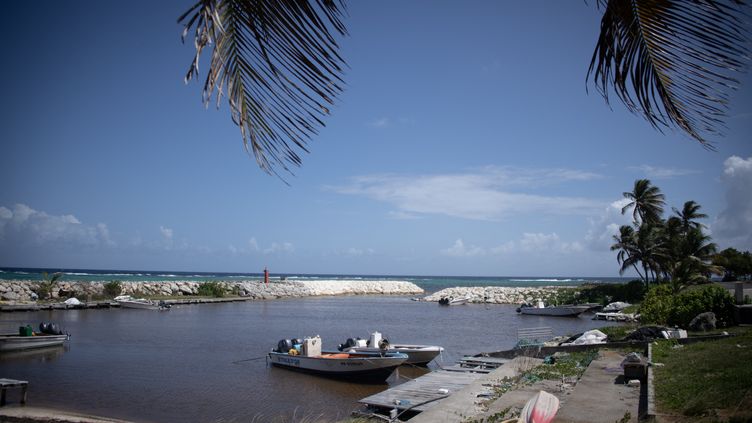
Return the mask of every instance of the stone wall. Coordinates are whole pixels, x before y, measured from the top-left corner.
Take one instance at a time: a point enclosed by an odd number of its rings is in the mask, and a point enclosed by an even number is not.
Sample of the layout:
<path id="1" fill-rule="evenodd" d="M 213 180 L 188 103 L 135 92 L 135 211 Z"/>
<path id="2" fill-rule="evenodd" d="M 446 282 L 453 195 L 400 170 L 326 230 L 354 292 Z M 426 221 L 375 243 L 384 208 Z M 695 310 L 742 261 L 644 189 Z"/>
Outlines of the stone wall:
<path id="1" fill-rule="evenodd" d="M 464 298 L 469 298 L 469 302 L 478 303 L 513 304 L 519 304 L 525 302 L 532 303 L 539 298 L 544 299 L 556 292 L 557 287 L 507 287 L 489 286 L 487 287 L 459 287 L 447 288 L 424 297 L 423 300 L 428 301 L 437 301 L 443 297 Z"/>
<path id="2" fill-rule="evenodd" d="M 265 285 L 259 281 L 221 282 L 229 292 L 256 299 L 334 295 L 364 295 L 371 294 L 394 295 L 408 295 L 423 294 L 423 290 L 415 284 L 405 281 L 350 281 L 333 280 L 329 281 L 291 281 L 273 282 Z M 175 282 L 121 282 L 122 293 L 137 296 L 196 296 L 201 282 L 187 281 L 177 281 Z M 67 298 L 73 296 L 83 301 L 89 296 L 100 297 L 104 295 L 104 282 L 59 281 L 51 293 L 53 299 Z M 37 281 L 0 280 L 0 301 L 13 302 L 24 302 L 33 301 L 35 294 L 39 292 L 40 285 Z"/>

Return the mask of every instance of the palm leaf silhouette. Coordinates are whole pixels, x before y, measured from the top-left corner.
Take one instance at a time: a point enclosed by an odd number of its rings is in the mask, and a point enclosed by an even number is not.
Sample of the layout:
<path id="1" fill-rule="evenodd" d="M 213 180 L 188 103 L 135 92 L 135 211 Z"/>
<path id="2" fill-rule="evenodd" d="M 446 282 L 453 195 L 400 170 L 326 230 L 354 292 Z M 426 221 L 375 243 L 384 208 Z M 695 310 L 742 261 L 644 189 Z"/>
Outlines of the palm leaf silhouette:
<path id="1" fill-rule="evenodd" d="M 698 0 L 598 0 L 599 7 L 605 8 L 601 24 L 601 30 L 586 78 L 592 78 L 596 88 L 608 102 L 609 88 L 612 84 L 616 94 L 631 112 L 643 115 L 651 125 L 660 131 L 665 127 L 677 126 L 710 150 L 715 148 L 707 135 L 721 135 L 727 109 L 729 93 L 739 85 L 734 75 L 746 69 L 748 58 L 746 42 L 748 38 L 742 1 Z"/>
<path id="2" fill-rule="evenodd" d="M 201 0 L 184 13 L 177 21 L 184 24 L 183 39 L 193 30 L 196 54 L 186 75 L 186 81 L 198 76 L 200 56 L 204 48 L 213 45 L 202 97 L 207 107 L 216 91 L 217 108 L 223 95 L 227 95 L 233 121 L 240 129 L 246 150 L 253 153 L 259 166 L 267 172 L 277 174 L 277 166 L 290 173 L 289 165 L 299 166 L 301 162 L 300 151 L 307 152 L 306 143 L 324 125 L 322 118 L 329 113 L 329 107 L 342 90 L 342 75 L 344 61 L 337 52 L 338 46 L 332 32 L 347 33 L 340 19 L 345 6 L 337 0 L 278 0 L 274 1 L 254 0 Z"/>

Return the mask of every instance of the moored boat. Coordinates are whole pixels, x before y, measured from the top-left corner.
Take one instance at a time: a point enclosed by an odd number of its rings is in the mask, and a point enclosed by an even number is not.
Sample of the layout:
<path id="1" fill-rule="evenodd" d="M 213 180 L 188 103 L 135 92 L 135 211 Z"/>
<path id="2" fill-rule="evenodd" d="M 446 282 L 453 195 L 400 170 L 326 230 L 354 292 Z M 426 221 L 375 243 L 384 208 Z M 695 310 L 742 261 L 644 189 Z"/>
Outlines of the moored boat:
<path id="1" fill-rule="evenodd" d="M 391 343 L 381 337 L 380 332 L 374 332 L 368 341 L 358 338 L 350 338 L 338 347 L 339 350 L 345 352 L 357 352 L 380 353 L 385 351 L 388 353 L 399 353 L 406 354 L 408 357 L 404 364 L 408 364 L 425 366 L 444 351 L 443 347 L 430 345 L 396 344 Z"/>
<path id="2" fill-rule="evenodd" d="M 461 305 L 465 304 L 469 301 L 468 297 L 459 298 L 447 297 L 443 297 L 438 300 L 439 305 L 451 306 L 454 305 Z"/>
<path id="3" fill-rule="evenodd" d="M 300 340 L 285 339 L 280 341 L 277 348 L 268 353 L 269 362 L 275 366 L 332 378 L 346 379 L 366 383 L 383 383 L 392 373 L 396 368 L 407 360 L 407 355 L 399 353 L 339 352 L 321 351 L 321 338 L 317 336 Z M 292 343 L 296 341 L 303 341 L 299 343 Z"/>
<path id="4" fill-rule="evenodd" d="M 570 305 L 548 306 L 544 305 L 543 301 L 538 300 L 536 305 L 523 304 L 516 310 L 521 314 L 550 316 L 567 317 L 576 317 L 585 312 L 591 309 L 591 305 Z"/>
<path id="5" fill-rule="evenodd" d="M 134 298 L 129 295 L 124 295 L 113 298 L 121 307 L 126 308 L 144 309 L 153 310 L 168 310 L 171 306 L 163 301 L 155 301 L 143 298 Z"/>
<path id="6" fill-rule="evenodd" d="M 39 348 L 59 346 L 69 339 L 71 335 L 62 333 L 56 325 L 44 323 L 40 325 L 40 332 L 34 332 L 29 325 L 19 328 L 19 333 L 5 334 L 0 334 L 0 352 L 16 351 Z"/>

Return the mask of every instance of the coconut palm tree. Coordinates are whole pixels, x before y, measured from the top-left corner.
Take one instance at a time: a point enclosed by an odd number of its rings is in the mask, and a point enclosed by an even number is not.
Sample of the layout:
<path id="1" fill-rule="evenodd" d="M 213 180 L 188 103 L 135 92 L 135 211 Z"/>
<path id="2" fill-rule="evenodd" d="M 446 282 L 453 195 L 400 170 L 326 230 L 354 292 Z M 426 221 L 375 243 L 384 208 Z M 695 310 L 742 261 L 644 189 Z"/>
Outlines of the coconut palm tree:
<path id="1" fill-rule="evenodd" d="M 632 267 L 644 282 L 648 286 L 647 274 L 643 274 L 637 266 L 640 261 L 640 252 L 638 251 L 635 231 L 633 227 L 628 225 L 622 225 L 619 229 L 619 234 L 613 236 L 614 244 L 610 247 L 611 251 L 618 251 L 617 256 L 617 261 L 621 266 L 619 272 L 622 276 L 626 270 Z"/>
<path id="2" fill-rule="evenodd" d="M 665 197 L 657 186 L 652 185 L 649 179 L 640 179 L 635 181 L 632 192 L 624 192 L 623 196 L 631 201 L 621 209 L 622 215 L 632 207 L 633 220 L 636 225 L 644 223 L 654 224 L 660 221 L 663 213 L 665 202 Z"/>
<path id="3" fill-rule="evenodd" d="M 710 274 L 717 274 L 722 275 L 724 270 L 721 266 L 714 264 L 712 260 L 717 250 L 716 244 L 711 242 L 709 236 L 702 233 L 701 229 L 693 228 L 682 237 L 681 250 L 678 255 L 679 258 L 673 262 L 668 270 L 670 279 L 675 291 L 679 291 L 686 286 L 706 282 Z"/>
<path id="4" fill-rule="evenodd" d="M 705 228 L 705 225 L 695 221 L 699 219 L 707 218 L 707 215 L 698 211 L 702 207 L 694 201 L 690 200 L 690 201 L 685 202 L 681 211 L 673 207 L 674 214 L 681 220 L 681 228 L 684 233 L 688 233 L 692 229 L 700 229 Z"/>
<path id="5" fill-rule="evenodd" d="M 200 54 L 208 47 L 212 50 L 202 96 L 207 106 L 215 95 L 218 106 L 223 94 L 228 97 L 233 122 L 239 126 L 245 149 L 253 153 L 260 167 L 271 174 L 278 166 L 289 172 L 289 165 L 301 165 L 300 151 L 307 152 L 307 141 L 316 134 L 336 97 L 342 90 L 342 70 L 345 62 L 338 52 L 339 47 L 334 35 L 347 33 L 341 19 L 344 8 L 342 0 L 200 0 L 178 19 L 184 26 L 184 39 L 192 30 L 196 52 L 185 81 L 198 76 Z M 718 134 L 726 113 L 729 94 L 739 84 L 734 75 L 745 68 L 748 49 L 742 0 L 657 1 L 653 0 L 598 0 L 597 5 L 604 10 L 600 32 L 586 77 L 609 103 L 608 93 L 612 88 L 629 110 L 643 116 L 654 128 L 677 127 L 707 147 L 713 148 L 706 134 Z"/>

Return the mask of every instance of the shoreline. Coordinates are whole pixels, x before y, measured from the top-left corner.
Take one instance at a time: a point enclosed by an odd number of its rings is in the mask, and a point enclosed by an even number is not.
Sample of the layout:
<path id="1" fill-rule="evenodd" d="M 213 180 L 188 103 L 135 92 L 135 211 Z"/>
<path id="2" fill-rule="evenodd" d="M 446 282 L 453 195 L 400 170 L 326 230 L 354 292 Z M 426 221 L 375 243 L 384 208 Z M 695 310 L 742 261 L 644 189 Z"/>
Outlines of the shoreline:
<path id="1" fill-rule="evenodd" d="M 396 280 L 354 281 L 276 281 L 266 284 L 258 280 L 241 281 L 216 281 L 226 292 L 228 296 L 218 297 L 199 296 L 199 288 L 205 282 L 187 281 L 149 282 L 122 282 L 120 295 L 130 295 L 142 297 L 159 297 L 169 304 L 190 304 L 298 298 L 319 296 L 374 295 L 425 295 L 413 298 L 417 301 L 438 302 L 442 297 L 467 298 L 469 303 L 504 304 L 518 304 L 549 297 L 561 289 L 576 288 L 569 286 L 517 287 L 500 286 L 454 287 L 445 288 L 427 295 L 425 290 L 412 282 Z M 106 296 L 106 281 L 70 281 L 60 282 L 53 288 L 50 301 L 36 301 L 40 289 L 40 282 L 24 280 L 0 280 L 0 311 L 9 311 L 37 309 L 77 309 L 118 307 L 117 303 Z M 74 306 L 65 304 L 64 299 L 76 297 L 83 304 Z"/>

